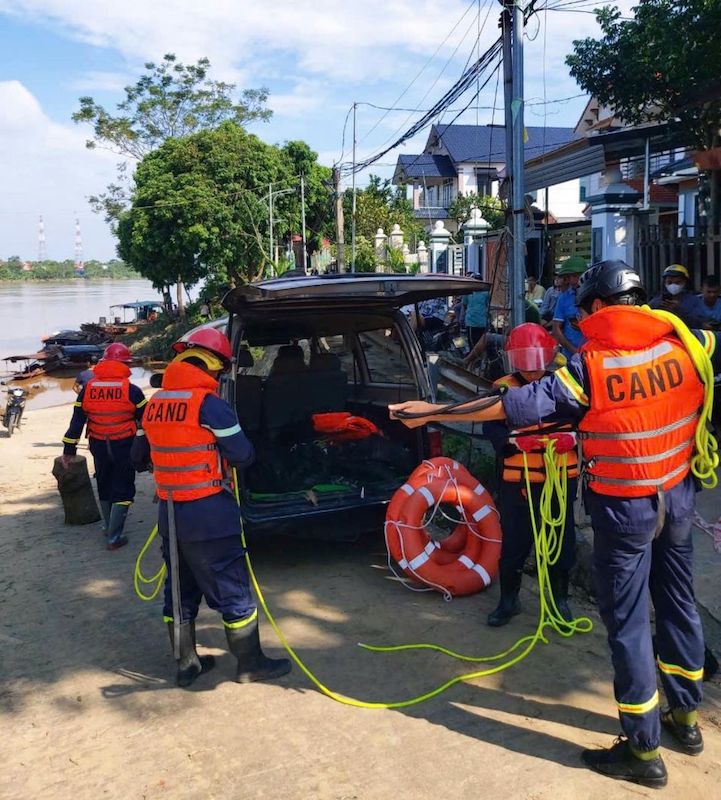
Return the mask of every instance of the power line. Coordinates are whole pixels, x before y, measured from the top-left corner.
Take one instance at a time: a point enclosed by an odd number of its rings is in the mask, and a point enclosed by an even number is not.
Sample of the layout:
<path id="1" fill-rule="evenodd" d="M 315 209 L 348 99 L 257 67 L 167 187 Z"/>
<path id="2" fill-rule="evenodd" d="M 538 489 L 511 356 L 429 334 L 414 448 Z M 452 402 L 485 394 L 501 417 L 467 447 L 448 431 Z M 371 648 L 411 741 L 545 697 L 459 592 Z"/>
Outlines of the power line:
<path id="1" fill-rule="evenodd" d="M 499 37 L 491 46 L 461 77 L 441 99 L 423 116 L 393 143 L 373 156 L 366 159 L 352 167 L 356 172 L 364 169 L 380 159 L 389 152 L 402 144 L 424 128 L 432 120 L 448 108 L 468 90 L 475 80 L 477 75 L 486 70 L 494 61 L 498 61 L 501 51 L 501 41 Z"/>
<path id="2" fill-rule="evenodd" d="M 452 52 L 437 77 L 428 88 L 420 100 L 421 105 L 431 93 L 438 83 L 455 57 L 458 51 L 465 41 L 472 29 L 469 25 L 465 33 Z M 412 115 L 408 115 L 401 123 L 379 146 L 379 149 L 383 147 L 395 137 L 408 125 Z M 466 65 L 470 59 L 467 59 Z M 473 46 L 475 48 L 475 41 Z"/>
<path id="3" fill-rule="evenodd" d="M 394 110 L 394 106 L 402 99 L 411 88 L 437 55 L 453 34 L 476 2 L 476 0 L 472 0 L 458 20 L 432 55 L 425 63 L 421 69 L 396 99 L 391 107 L 383 110 L 389 111 Z M 363 136 L 358 143 L 363 142 L 380 124 L 387 115 L 383 114 L 376 122 Z"/>

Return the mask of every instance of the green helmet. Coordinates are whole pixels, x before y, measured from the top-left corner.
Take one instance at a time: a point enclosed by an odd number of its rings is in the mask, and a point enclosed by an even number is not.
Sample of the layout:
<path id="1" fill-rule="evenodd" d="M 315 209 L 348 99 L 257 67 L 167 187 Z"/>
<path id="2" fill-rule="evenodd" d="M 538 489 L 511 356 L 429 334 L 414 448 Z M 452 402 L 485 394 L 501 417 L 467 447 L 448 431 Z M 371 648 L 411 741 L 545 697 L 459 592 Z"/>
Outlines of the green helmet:
<path id="1" fill-rule="evenodd" d="M 572 256 L 559 264 L 556 269 L 556 274 L 560 275 L 581 274 L 585 272 L 588 266 L 587 262 L 581 256 Z"/>

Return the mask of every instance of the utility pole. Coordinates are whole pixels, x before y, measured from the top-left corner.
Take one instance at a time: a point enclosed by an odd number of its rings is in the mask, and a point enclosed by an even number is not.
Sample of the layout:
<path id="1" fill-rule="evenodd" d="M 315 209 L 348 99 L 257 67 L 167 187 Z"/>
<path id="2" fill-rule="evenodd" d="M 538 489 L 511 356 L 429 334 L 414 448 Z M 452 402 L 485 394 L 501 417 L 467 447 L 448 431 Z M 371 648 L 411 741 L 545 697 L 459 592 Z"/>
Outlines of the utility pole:
<path id="1" fill-rule="evenodd" d="M 500 26 L 502 30 L 503 57 L 504 99 L 505 125 L 505 164 L 508 210 L 512 209 L 512 188 L 514 184 L 513 144 L 512 123 L 513 80 L 512 59 L 512 36 L 511 32 L 512 24 L 510 10 L 503 1 L 499 0 L 504 6 L 500 19 Z M 508 289 L 508 299 L 512 310 L 516 293 L 512 266 L 513 262 L 514 242 L 513 236 L 506 236 L 506 254 Z"/>
<path id="2" fill-rule="evenodd" d="M 302 264 L 303 268 L 307 273 L 307 259 L 306 236 L 305 198 L 304 185 L 304 177 L 302 173 L 300 178 L 301 198 L 301 213 L 302 235 Z"/>
<path id="3" fill-rule="evenodd" d="M 355 173 L 356 159 L 356 147 L 357 143 L 356 136 L 356 115 L 357 103 L 353 102 L 353 130 L 352 135 L 353 139 L 352 158 L 352 164 L 353 168 L 352 175 L 352 231 L 351 254 L 351 271 L 355 273 L 356 243 L 356 177 Z"/>
<path id="4" fill-rule="evenodd" d="M 333 176 L 335 200 L 335 212 L 336 228 L 337 270 L 340 274 L 345 272 L 345 251 L 344 228 L 343 197 L 341 191 L 341 183 L 340 166 L 336 165 L 333 169 Z"/>
<path id="5" fill-rule="evenodd" d="M 272 182 L 269 185 L 268 201 L 269 205 L 269 256 L 271 267 L 271 274 L 274 275 L 273 231 L 273 199 Z"/>
<path id="6" fill-rule="evenodd" d="M 509 200 L 512 216 L 512 242 L 508 254 L 508 276 L 511 311 L 511 323 L 513 327 L 523 323 L 525 318 L 525 197 L 524 176 L 525 154 L 524 149 L 525 127 L 524 122 L 523 33 L 525 24 L 523 8 L 519 0 L 498 0 L 504 7 L 501 17 L 503 40 L 505 125 L 506 140 L 506 172 L 510 177 L 511 189 Z"/>
<path id="7" fill-rule="evenodd" d="M 513 99 L 511 108 L 513 120 L 513 154 L 514 168 L 513 191 L 513 237 L 514 241 L 513 266 L 515 296 L 512 300 L 511 314 L 513 326 L 521 325 L 525 320 L 525 227 L 526 223 L 525 206 L 525 162 L 524 85 L 524 69 L 523 36 L 525 23 L 524 12 L 520 0 L 515 0 L 514 6 L 512 58 L 513 78 Z"/>

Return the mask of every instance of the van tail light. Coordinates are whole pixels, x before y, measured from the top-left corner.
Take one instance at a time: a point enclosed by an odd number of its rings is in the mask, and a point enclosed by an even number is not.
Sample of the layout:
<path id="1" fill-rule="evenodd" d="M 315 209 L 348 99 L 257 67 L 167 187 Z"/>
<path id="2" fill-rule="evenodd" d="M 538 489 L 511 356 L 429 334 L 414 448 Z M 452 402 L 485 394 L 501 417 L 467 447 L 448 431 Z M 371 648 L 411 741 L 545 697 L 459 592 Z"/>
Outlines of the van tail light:
<path id="1" fill-rule="evenodd" d="M 442 444 L 441 431 L 438 429 L 431 429 L 429 428 L 427 432 L 427 437 L 429 454 L 429 458 L 439 457 L 442 456 Z"/>

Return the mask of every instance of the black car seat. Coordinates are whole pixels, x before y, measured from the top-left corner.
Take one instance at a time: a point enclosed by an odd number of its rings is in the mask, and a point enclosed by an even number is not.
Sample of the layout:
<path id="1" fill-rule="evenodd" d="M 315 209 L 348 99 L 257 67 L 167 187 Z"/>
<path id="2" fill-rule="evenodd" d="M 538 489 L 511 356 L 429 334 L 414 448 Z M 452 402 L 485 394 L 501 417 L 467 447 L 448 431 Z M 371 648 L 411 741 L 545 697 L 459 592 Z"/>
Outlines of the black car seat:
<path id="1" fill-rule="evenodd" d="M 261 426 L 262 396 L 262 378 L 257 375 L 239 373 L 235 380 L 235 408 L 239 423 L 244 432 L 248 434 L 259 430 Z M 248 349 L 243 347 L 237 354 L 236 361 L 238 367 L 245 369 L 250 368 L 255 364 L 252 355 Z"/>
<path id="2" fill-rule="evenodd" d="M 311 404 L 311 387 L 314 377 L 309 371 L 304 359 L 303 349 L 298 345 L 291 344 L 280 347 L 264 385 L 263 406 L 263 420 L 265 428 L 272 431 L 307 420 L 309 416 Z"/>
<path id="3" fill-rule="evenodd" d="M 312 353 L 310 361 L 310 372 L 313 376 L 313 380 L 310 386 L 310 413 L 318 413 L 344 410 L 349 395 L 348 376 L 341 368 L 341 362 L 337 355 L 330 353 Z"/>

